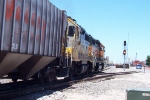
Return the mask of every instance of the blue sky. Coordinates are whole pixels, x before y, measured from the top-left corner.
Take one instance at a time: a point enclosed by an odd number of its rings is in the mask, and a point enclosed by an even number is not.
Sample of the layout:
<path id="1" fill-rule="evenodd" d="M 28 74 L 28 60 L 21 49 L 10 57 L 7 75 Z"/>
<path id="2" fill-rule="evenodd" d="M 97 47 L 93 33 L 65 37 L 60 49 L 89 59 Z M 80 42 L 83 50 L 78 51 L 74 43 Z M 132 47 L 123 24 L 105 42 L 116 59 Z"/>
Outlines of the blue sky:
<path id="1" fill-rule="evenodd" d="M 106 48 L 105 56 L 109 56 L 110 61 L 115 61 L 119 63 L 123 63 L 123 57 L 122 53 L 124 48 L 123 47 L 123 41 L 125 40 L 127 41 L 128 49 L 128 56 L 131 62 L 131 60 L 135 60 L 136 54 L 137 52 L 137 59 L 142 61 L 146 59 L 147 55 L 150 55 L 150 0 L 50 0 L 50 3 L 51 2 L 60 9 L 65 10 L 67 11 L 67 15 L 77 20 L 77 23 L 81 25 L 86 29 L 87 33 L 91 34 L 93 37 L 100 40 L 100 42 L 104 44 Z M 129 38 L 129 43 L 128 40 L 128 36 Z"/>

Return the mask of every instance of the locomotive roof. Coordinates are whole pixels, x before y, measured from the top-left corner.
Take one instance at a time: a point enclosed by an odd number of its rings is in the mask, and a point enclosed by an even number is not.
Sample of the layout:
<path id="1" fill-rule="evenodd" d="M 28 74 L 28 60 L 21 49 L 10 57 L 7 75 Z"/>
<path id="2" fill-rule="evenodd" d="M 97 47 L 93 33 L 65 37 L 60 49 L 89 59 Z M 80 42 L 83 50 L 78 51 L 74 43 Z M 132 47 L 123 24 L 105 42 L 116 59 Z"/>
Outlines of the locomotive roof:
<path id="1" fill-rule="evenodd" d="M 90 37 L 94 40 L 100 42 L 100 41 L 96 39 L 86 32 L 86 31 L 81 25 L 77 24 L 75 18 L 74 20 L 71 16 L 67 16 L 67 18 L 69 18 L 72 23 L 76 26 L 81 28 L 81 31 L 83 31 L 83 35 L 84 34 L 88 35 Z M 81 33 L 82 33 L 82 32 L 81 32 Z"/>
<path id="2" fill-rule="evenodd" d="M 100 46 L 105 48 L 105 47 L 101 42 Z"/>
<path id="3" fill-rule="evenodd" d="M 77 24 L 75 19 L 73 19 L 69 16 L 67 16 L 68 20 L 76 26 L 79 27 L 78 24 Z"/>

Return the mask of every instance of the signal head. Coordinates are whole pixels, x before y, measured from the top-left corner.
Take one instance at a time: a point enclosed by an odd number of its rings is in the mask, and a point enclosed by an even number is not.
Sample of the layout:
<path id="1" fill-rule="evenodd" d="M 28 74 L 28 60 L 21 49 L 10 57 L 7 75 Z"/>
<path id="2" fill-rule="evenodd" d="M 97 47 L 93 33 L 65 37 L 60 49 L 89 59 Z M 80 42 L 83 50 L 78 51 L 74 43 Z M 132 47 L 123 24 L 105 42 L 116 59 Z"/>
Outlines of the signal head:
<path id="1" fill-rule="evenodd" d="M 124 49 L 123 54 L 126 55 L 126 50 L 125 51 Z"/>
<path id="2" fill-rule="evenodd" d="M 126 46 L 126 41 L 124 41 L 124 46 Z"/>

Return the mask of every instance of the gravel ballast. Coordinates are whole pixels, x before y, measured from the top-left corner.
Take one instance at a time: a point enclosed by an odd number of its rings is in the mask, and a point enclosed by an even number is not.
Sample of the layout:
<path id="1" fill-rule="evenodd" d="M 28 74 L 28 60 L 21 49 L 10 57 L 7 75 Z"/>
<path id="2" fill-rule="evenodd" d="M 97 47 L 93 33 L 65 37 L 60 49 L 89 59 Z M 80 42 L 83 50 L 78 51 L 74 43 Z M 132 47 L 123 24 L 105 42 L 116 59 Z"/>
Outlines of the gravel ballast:
<path id="1" fill-rule="evenodd" d="M 115 76 L 115 78 L 108 80 L 103 81 L 100 79 L 92 81 L 88 81 L 75 84 L 70 87 L 64 88 L 66 89 L 54 90 L 50 90 L 42 92 L 36 93 L 30 95 L 19 97 L 12 100 L 93 100 L 125 100 L 126 94 L 126 90 L 129 89 L 135 89 L 139 88 L 146 89 L 150 88 L 150 71 L 148 70 L 147 69 L 145 74 L 142 70 L 137 70 L 141 72 L 139 73 L 137 73 L 125 75 Z M 114 72 L 120 72 L 118 71 L 123 69 L 118 69 L 112 68 L 107 71 L 109 72 L 113 71 Z M 132 68 L 128 70 L 135 70 L 135 68 Z"/>

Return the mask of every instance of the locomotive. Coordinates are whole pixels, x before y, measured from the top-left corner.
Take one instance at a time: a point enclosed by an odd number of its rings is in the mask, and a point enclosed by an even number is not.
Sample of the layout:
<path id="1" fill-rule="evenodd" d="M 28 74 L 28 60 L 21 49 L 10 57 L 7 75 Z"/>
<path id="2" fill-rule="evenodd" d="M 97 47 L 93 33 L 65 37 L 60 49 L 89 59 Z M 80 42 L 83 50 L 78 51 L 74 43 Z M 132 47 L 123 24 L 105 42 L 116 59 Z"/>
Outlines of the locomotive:
<path id="1" fill-rule="evenodd" d="M 78 75 L 87 74 L 93 72 L 102 71 L 104 67 L 104 56 L 105 48 L 102 43 L 98 40 L 94 38 L 89 34 L 86 31 L 81 25 L 77 24 L 76 20 L 67 15 L 66 11 L 61 10 L 56 7 L 48 0 L 0 0 L 0 77 L 11 78 L 15 83 L 19 79 L 27 80 L 31 78 L 37 79 L 41 82 L 46 82 L 44 81 L 50 82 L 54 80 L 58 77 L 62 77 L 69 78 L 73 77 L 74 75 Z"/>

